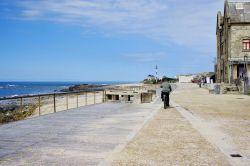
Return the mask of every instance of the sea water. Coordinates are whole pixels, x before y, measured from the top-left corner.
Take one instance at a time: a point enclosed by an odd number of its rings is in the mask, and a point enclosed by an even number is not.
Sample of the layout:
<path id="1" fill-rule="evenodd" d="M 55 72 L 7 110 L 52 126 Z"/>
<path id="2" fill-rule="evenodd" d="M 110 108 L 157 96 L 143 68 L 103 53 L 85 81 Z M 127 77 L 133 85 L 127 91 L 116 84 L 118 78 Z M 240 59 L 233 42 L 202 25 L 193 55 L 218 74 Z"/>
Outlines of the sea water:
<path id="1" fill-rule="evenodd" d="M 13 97 L 15 96 L 26 95 L 41 94 L 52 93 L 56 91 L 61 91 L 59 90 L 65 89 L 73 85 L 85 84 L 104 85 L 111 85 L 116 84 L 131 83 L 129 82 L 114 82 L 116 81 L 110 82 L 101 81 L 99 82 L 0 82 L 0 97 Z"/>

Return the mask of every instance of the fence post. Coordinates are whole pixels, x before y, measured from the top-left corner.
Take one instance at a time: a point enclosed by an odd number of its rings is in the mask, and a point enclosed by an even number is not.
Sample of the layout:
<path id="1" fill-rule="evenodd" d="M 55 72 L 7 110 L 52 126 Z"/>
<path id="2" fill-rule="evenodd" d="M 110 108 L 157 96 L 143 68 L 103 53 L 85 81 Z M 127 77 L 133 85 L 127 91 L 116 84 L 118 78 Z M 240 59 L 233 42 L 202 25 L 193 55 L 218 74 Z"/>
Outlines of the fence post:
<path id="1" fill-rule="evenodd" d="M 78 94 L 76 94 L 77 100 L 77 109 L 79 107 L 78 96 Z"/>
<path id="2" fill-rule="evenodd" d="M 106 90 L 104 90 L 104 102 L 107 102 Z"/>
<path id="3" fill-rule="evenodd" d="M 96 99 L 96 91 L 94 91 L 94 104 L 97 102 L 95 101 Z"/>
<path id="4" fill-rule="evenodd" d="M 23 104 L 23 98 L 21 96 L 20 101 L 20 105 L 22 108 Z"/>
<path id="5" fill-rule="evenodd" d="M 21 112 L 23 110 L 22 106 L 23 108 L 23 98 L 21 96 L 20 101 L 20 106 Z"/>
<path id="6" fill-rule="evenodd" d="M 87 92 L 85 92 L 85 105 L 87 105 Z"/>
<path id="7" fill-rule="evenodd" d="M 105 98 L 104 89 L 103 91 L 103 96 L 102 100 L 103 104 L 105 101 L 104 96 Z"/>
<path id="8" fill-rule="evenodd" d="M 41 98 L 42 97 L 38 96 L 38 101 L 39 113 L 39 117 L 41 114 Z"/>
<path id="9" fill-rule="evenodd" d="M 66 94 L 66 108 L 68 111 L 68 94 Z"/>
<path id="10" fill-rule="evenodd" d="M 54 96 L 54 113 L 56 113 L 56 95 L 55 92 L 53 98 Z"/>

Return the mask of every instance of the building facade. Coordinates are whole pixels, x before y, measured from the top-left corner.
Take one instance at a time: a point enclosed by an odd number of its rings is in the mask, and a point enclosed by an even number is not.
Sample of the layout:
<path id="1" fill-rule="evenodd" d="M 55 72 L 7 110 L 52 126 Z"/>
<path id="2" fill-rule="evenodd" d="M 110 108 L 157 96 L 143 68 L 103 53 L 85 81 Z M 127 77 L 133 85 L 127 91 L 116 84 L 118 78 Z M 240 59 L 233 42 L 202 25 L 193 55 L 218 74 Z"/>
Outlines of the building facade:
<path id="1" fill-rule="evenodd" d="M 217 83 L 228 83 L 232 84 L 242 79 L 244 71 L 247 69 L 247 74 L 250 78 L 250 0 L 247 3 L 245 0 L 241 2 L 240 1 L 234 2 L 226 0 L 224 6 L 224 13 L 218 12 L 217 17 L 216 35 L 217 37 L 217 61 L 215 69 L 216 69 L 216 79 Z"/>
<path id="2" fill-rule="evenodd" d="M 178 77 L 179 83 L 191 83 L 192 81 L 196 76 L 197 75 L 179 75 Z"/>

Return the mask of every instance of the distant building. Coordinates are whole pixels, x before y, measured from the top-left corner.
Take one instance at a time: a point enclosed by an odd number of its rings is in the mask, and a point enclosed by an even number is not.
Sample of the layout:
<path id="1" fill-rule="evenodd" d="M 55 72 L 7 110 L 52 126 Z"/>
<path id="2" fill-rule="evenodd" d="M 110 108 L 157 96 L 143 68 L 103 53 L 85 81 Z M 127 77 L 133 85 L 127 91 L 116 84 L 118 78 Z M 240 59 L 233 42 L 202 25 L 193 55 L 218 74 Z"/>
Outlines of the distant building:
<path id="1" fill-rule="evenodd" d="M 157 78 L 153 75 L 148 75 L 147 80 L 155 80 Z"/>
<path id="2" fill-rule="evenodd" d="M 248 78 L 250 75 L 250 16 L 250 1 L 248 2 L 244 1 L 240 2 L 241 1 L 234 2 L 226 0 L 224 6 L 224 15 L 220 12 L 218 12 L 217 17 L 216 36 L 217 34 L 217 63 L 215 68 L 216 70 L 216 82 L 221 83 L 221 82 L 228 83 L 234 83 L 234 81 L 239 80 L 242 76 L 244 69 L 244 56 L 248 56 Z"/>
<path id="3" fill-rule="evenodd" d="M 179 82 L 180 83 L 191 83 L 194 78 L 197 76 L 195 75 L 180 75 L 178 76 Z"/>

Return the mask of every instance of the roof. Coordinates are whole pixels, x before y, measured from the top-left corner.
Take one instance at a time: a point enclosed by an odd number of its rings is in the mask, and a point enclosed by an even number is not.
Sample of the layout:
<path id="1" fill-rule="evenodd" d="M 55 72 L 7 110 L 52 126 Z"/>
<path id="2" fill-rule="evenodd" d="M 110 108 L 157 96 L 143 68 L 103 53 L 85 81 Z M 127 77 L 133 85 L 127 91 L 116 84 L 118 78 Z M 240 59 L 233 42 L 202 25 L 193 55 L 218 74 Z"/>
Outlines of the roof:
<path id="1" fill-rule="evenodd" d="M 227 10 L 227 14 L 230 19 L 231 23 L 245 23 L 250 22 L 250 0 L 241 0 L 235 1 L 237 0 L 231 1 L 232 0 L 224 2 L 227 4 L 224 4 L 229 6 L 225 6 Z"/>

